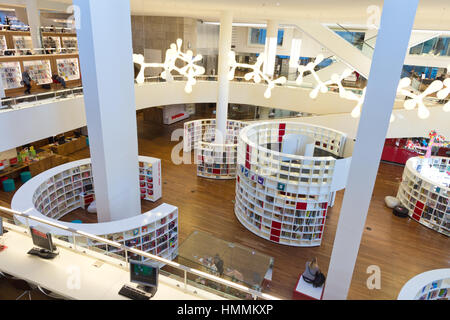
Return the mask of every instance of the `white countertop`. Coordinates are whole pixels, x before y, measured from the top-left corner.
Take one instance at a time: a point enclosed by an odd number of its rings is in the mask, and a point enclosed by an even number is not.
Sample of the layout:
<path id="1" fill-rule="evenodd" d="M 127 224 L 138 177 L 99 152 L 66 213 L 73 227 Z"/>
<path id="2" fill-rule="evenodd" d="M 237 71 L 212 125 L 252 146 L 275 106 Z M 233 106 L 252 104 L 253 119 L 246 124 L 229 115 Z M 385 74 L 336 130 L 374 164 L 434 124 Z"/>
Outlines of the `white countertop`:
<path id="1" fill-rule="evenodd" d="M 71 299 L 88 300 L 122 300 L 127 298 L 117 294 L 124 284 L 137 287 L 129 282 L 130 277 L 129 272 L 123 268 L 105 262 L 99 267 L 93 266 L 97 259 L 60 246 L 58 246 L 59 254 L 54 260 L 46 260 L 26 254 L 33 246 L 31 238 L 24 234 L 15 231 L 11 231 L 1 237 L 8 248 L 0 253 L 0 270 L 12 275 L 43 287 L 53 292 Z M 160 275 L 158 291 L 152 300 L 223 300 L 223 298 L 203 290 L 188 285 L 188 291 L 184 292 L 184 284 L 168 277 Z"/>

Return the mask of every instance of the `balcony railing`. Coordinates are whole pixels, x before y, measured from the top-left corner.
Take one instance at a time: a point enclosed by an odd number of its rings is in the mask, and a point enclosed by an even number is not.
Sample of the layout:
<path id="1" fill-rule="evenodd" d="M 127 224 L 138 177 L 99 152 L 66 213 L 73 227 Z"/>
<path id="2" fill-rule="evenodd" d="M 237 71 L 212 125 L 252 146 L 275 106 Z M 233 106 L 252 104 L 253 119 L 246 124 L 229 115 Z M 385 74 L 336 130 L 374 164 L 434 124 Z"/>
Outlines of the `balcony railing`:
<path id="1" fill-rule="evenodd" d="M 0 212 L 15 220 L 8 220 L 4 225 L 5 229 L 15 232 L 25 233 L 31 237 L 29 230 L 29 221 L 35 221 L 43 225 L 60 229 L 72 233 L 72 237 L 62 237 L 54 236 L 54 245 L 64 247 L 75 251 L 81 254 L 88 255 L 108 263 L 122 267 L 129 268 L 128 264 L 130 253 L 140 256 L 165 265 L 161 273 L 171 278 L 178 280 L 184 284 L 184 289 L 187 290 L 188 285 L 199 288 L 217 295 L 230 299 L 279 300 L 278 298 L 247 287 L 232 281 L 226 280 L 211 274 L 192 268 L 186 266 L 137 249 L 128 247 L 120 243 L 82 231 L 66 227 L 54 221 L 47 220 L 24 213 L 18 212 L 4 207 L 0 207 Z M 125 257 L 120 256 L 109 253 L 100 249 L 93 250 L 85 248 L 82 244 L 88 240 L 104 243 L 110 246 L 118 248 L 125 251 Z M 21 224 L 13 216 L 19 216 L 25 218 L 26 222 L 25 226 Z"/>
<path id="2" fill-rule="evenodd" d="M 66 89 L 16 97 L 2 99 L 0 105 L 0 113 L 5 112 L 9 112 L 21 109 L 49 103 L 63 99 L 67 99 L 76 98 L 83 95 L 83 87 L 77 87 L 75 88 Z M 424 99 L 429 107 L 444 105 L 449 100 L 443 100 L 433 97 L 428 96 Z M 294 81 L 289 81 L 284 85 L 276 85 L 280 86 L 296 88 L 311 89 L 311 84 L 307 83 L 303 83 L 299 85 Z M 159 76 L 145 77 L 145 83 L 155 83 L 168 82 Z M 195 78 L 199 81 L 217 81 L 217 75 L 205 75 Z M 361 95 L 363 90 L 358 88 L 346 88 L 347 90 L 351 90 L 356 94 Z M 187 79 L 183 76 L 173 76 L 173 81 L 187 81 Z M 252 83 L 245 80 L 244 77 L 235 77 L 232 81 L 239 82 Z M 330 89 L 337 89 L 337 86 L 330 85 Z M 418 92 L 416 87 L 412 86 L 416 93 Z"/>

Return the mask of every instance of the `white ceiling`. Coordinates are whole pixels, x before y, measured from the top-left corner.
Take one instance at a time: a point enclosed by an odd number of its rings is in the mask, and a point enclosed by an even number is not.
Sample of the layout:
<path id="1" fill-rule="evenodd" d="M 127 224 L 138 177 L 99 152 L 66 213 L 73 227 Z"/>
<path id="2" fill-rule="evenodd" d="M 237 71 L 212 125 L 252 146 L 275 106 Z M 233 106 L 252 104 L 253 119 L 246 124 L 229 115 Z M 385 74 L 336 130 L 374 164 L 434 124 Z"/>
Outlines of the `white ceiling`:
<path id="1" fill-rule="evenodd" d="M 232 11 L 236 21 L 245 22 L 262 22 L 268 19 L 276 19 L 283 23 L 294 23 L 298 20 L 313 20 L 328 23 L 359 24 L 364 25 L 369 17 L 367 10 L 369 6 L 378 5 L 382 10 L 383 0 L 378 0 L 131 0 L 132 14 L 178 16 L 193 17 L 201 19 L 213 19 L 218 20 L 221 11 L 228 10 Z M 429 29 L 450 30 L 450 0 L 421 0 L 419 4 L 414 29 Z"/>
<path id="2" fill-rule="evenodd" d="M 218 20 L 222 11 L 228 10 L 233 12 L 235 22 L 264 22 L 269 19 L 274 19 L 284 23 L 294 23 L 298 20 L 312 20 L 324 23 L 333 23 L 365 25 L 369 16 L 367 9 L 371 6 L 375 5 L 382 8 L 383 0 L 130 0 L 132 15 L 148 15 L 171 16 L 190 17 L 205 20 Z M 420 0 L 414 27 L 415 29 L 450 30 L 450 0 Z M 56 9 L 62 5 L 70 5 L 73 0 L 38 0 L 42 8 L 50 9 L 53 3 Z M 3 3 L 24 5 L 25 0 L 0 0 L 0 4 Z"/>

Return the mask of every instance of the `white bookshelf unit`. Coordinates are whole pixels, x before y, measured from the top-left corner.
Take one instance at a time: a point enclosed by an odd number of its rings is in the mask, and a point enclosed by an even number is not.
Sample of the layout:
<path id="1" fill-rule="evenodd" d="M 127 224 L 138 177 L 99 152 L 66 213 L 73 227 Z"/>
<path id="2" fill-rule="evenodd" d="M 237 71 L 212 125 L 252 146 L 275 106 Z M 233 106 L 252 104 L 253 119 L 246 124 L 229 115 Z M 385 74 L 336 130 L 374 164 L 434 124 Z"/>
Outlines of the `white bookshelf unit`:
<path id="1" fill-rule="evenodd" d="M 448 236 L 450 235 L 450 158 L 446 157 L 433 157 L 429 158 L 419 157 L 409 158 L 405 166 L 402 179 L 397 196 L 403 206 L 409 210 L 409 216 L 414 220 L 431 229 Z"/>
<path id="2" fill-rule="evenodd" d="M 194 158 L 197 165 L 197 175 L 201 177 L 216 179 L 235 179 L 237 168 L 237 146 L 239 134 L 242 129 L 248 124 L 240 121 L 228 120 L 227 125 L 227 133 L 225 139 L 225 144 L 220 144 L 214 143 L 215 139 L 216 119 L 206 119 L 204 120 L 198 120 L 185 123 L 184 128 L 184 152 L 190 152 L 194 149 Z"/>
<path id="3" fill-rule="evenodd" d="M 352 149 L 354 141 L 347 141 L 345 134 L 337 131 L 321 127 L 297 123 L 262 122 L 246 127 L 241 131 L 238 152 L 238 163 L 239 167 L 236 184 L 236 190 L 235 213 L 238 220 L 250 231 L 263 238 L 279 244 L 302 247 L 319 246 L 322 240 L 328 208 L 334 205 L 334 193 L 345 187 Z M 299 155 L 280 153 L 284 136 L 294 134 L 311 137 L 315 140 L 315 148 L 320 150 L 323 156 L 306 157 Z"/>
<path id="4" fill-rule="evenodd" d="M 450 291 L 450 269 L 439 269 L 428 271 L 418 275 L 411 279 L 404 285 L 399 294 L 397 300 L 449 300 L 450 296 L 449 289 Z"/>
<path id="5" fill-rule="evenodd" d="M 140 157 L 139 166 L 139 173 L 140 185 L 141 199 L 148 200 L 154 202 L 162 197 L 162 183 L 161 179 L 162 175 L 161 170 L 161 160 L 156 158 L 146 157 Z"/>
<path id="6" fill-rule="evenodd" d="M 27 213 L 47 220 L 52 219 L 56 221 L 78 208 L 85 208 L 84 196 L 93 197 L 94 185 L 90 158 L 58 166 L 46 171 L 28 181 L 14 195 L 11 206 L 14 210 Z M 139 214 L 130 218 L 112 222 L 88 224 L 75 224 L 58 221 L 58 223 L 74 229 L 84 231 L 122 243 L 126 246 L 136 248 L 169 259 L 173 259 L 177 256 L 178 240 L 178 209 L 168 204 L 164 204 L 144 214 Z M 139 156 L 140 178 L 144 177 L 145 186 L 140 185 L 141 190 L 145 188 L 145 195 L 143 199 L 155 201 L 161 198 L 161 159 Z M 114 255 L 125 257 L 124 251 L 104 244 L 90 241 L 83 243 L 77 237 L 77 245 L 82 245 L 93 249 L 106 251 L 107 255 Z M 55 235 L 74 241 L 71 232 L 55 228 L 50 231 Z M 27 224 L 23 218 L 16 217 L 16 223 Z M 131 254 L 128 258 L 141 259 Z"/>
<path id="7" fill-rule="evenodd" d="M 121 220 L 119 225 L 109 232 L 101 235 L 107 239 L 121 243 L 127 247 L 134 248 L 171 260 L 175 258 L 178 254 L 178 210 L 174 207 L 168 204 L 164 204 L 153 210 L 133 218 Z M 110 246 L 104 243 L 93 241 L 88 239 L 86 243 L 81 244 L 90 249 L 99 250 L 103 251 L 112 256 L 119 256 L 125 258 L 125 250 Z M 128 252 L 128 258 L 141 261 L 148 261 L 149 259 Z M 76 244 L 80 244 L 79 237 Z"/>

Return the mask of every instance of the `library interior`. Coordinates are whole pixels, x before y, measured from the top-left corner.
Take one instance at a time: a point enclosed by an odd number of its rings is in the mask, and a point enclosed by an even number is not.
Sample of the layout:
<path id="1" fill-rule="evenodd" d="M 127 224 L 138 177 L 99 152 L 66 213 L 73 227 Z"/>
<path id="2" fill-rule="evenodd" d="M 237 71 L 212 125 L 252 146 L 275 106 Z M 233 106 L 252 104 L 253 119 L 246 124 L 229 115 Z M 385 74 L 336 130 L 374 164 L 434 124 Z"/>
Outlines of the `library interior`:
<path id="1" fill-rule="evenodd" d="M 0 300 L 448 300 L 450 296 L 450 37 L 449 0 L 324 0 L 319 2 L 302 0 L 113 0 L 50 0 L 0 0 Z"/>

